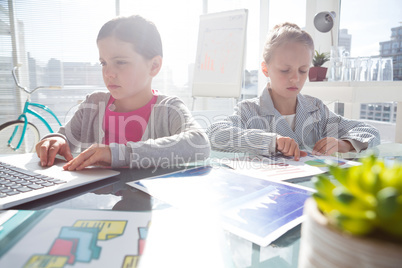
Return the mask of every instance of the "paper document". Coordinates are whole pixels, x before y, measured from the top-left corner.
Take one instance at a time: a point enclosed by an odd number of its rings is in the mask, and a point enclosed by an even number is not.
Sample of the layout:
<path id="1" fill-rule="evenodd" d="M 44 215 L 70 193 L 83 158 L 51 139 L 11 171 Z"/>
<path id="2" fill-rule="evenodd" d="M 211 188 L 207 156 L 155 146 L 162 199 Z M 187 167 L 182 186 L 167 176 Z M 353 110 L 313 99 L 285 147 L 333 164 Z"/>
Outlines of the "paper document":
<path id="1" fill-rule="evenodd" d="M 307 188 L 284 182 L 275 182 L 245 175 L 223 167 L 214 167 L 206 166 L 175 173 L 159 177 L 145 179 L 127 183 L 129 185 L 139 189 L 175 207 L 199 212 L 204 214 L 212 219 L 216 214 L 224 229 L 229 231 L 262 246 L 266 246 L 290 229 L 302 222 L 303 209 L 305 200 L 311 195 L 312 189 Z"/>
<path id="2" fill-rule="evenodd" d="M 299 161 L 295 161 L 293 157 L 279 156 L 255 156 L 253 157 L 247 156 L 223 160 L 220 162 L 230 167 L 241 173 L 253 176 L 260 178 L 278 181 L 317 175 L 328 171 L 329 163 L 332 163 L 342 167 L 348 167 L 361 164 L 360 163 L 339 158 L 332 156 L 315 156 L 309 153 L 306 157 L 301 157 Z"/>

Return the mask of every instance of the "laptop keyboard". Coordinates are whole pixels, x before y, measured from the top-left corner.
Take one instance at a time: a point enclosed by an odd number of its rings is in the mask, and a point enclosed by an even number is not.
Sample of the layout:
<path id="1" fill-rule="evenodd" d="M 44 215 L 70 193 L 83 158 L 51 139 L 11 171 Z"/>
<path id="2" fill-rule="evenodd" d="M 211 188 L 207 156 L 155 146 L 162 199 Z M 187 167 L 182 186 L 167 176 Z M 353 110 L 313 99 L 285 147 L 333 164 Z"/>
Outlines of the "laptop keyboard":
<path id="1" fill-rule="evenodd" d="M 26 192 L 32 191 L 59 184 L 66 183 L 66 181 L 54 178 L 34 172 L 22 169 L 2 162 L 0 162 L 0 198 L 15 195 Z"/>

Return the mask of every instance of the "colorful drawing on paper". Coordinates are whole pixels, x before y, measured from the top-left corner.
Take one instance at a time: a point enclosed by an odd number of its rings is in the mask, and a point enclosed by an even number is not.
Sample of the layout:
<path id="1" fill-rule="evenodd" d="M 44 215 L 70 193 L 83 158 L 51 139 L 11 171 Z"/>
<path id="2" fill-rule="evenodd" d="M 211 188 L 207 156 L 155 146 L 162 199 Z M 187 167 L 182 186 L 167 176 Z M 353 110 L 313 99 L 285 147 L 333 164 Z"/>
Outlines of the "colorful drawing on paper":
<path id="1" fill-rule="evenodd" d="M 138 267 L 139 260 L 141 255 L 143 255 L 143 254 L 145 247 L 146 240 L 150 224 L 150 222 L 147 223 L 149 224 L 145 227 L 138 227 L 139 238 L 138 241 L 138 255 L 126 255 L 123 261 L 122 267 L 127 268 L 134 268 Z"/>
<path id="2" fill-rule="evenodd" d="M 113 239 L 123 235 L 128 221 L 126 220 L 78 220 L 71 226 L 62 226 L 58 236 L 54 241 L 47 253 L 30 255 L 31 256 L 24 266 L 25 267 L 61 268 L 73 266 L 78 263 L 89 263 L 100 258 L 102 249 L 98 244 L 98 241 L 105 241 Z M 146 235 L 149 223 L 147 227 L 139 228 L 139 251 L 138 255 L 126 256 L 123 262 L 123 267 L 132 268 L 137 267 L 139 257 L 142 253 L 145 246 Z"/>

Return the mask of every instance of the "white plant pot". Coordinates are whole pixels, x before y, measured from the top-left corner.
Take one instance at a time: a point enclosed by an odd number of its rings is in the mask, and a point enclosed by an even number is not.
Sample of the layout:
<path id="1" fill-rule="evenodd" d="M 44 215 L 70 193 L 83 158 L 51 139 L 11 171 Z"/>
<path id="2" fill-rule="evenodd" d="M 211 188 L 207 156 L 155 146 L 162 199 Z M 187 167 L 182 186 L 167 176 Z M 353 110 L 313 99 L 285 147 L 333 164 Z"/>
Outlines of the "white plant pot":
<path id="1" fill-rule="evenodd" d="M 330 225 L 327 219 L 318 209 L 316 203 L 313 198 L 309 198 L 306 202 L 304 209 L 305 220 L 302 225 L 299 258 L 299 268 L 323 268 L 333 268 L 362 267 L 366 268 L 371 267 L 402 268 L 402 244 L 394 243 L 368 237 L 364 237 L 354 236 L 343 232 Z"/>

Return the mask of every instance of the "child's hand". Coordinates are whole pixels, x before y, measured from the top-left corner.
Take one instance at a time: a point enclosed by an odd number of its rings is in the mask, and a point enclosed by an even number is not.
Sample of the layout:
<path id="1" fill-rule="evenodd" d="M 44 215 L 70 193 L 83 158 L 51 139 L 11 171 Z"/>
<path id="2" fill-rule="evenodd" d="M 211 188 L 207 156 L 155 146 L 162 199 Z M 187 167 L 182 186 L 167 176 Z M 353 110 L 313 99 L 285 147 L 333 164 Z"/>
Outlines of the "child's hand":
<path id="1" fill-rule="evenodd" d="M 278 136 L 276 140 L 276 144 L 277 148 L 276 149 L 286 156 L 294 156 L 294 160 L 299 161 L 300 157 L 307 156 L 307 153 L 303 151 L 300 151 L 299 147 L 297 143 L 294 139 L 287 137 Z"/>
<path id="2" fill-rule="evenodd" d="M 94 165 L 111 166 L 111 152 L 109 146 L 104 145 L 94 144 L 80 154 L 75 158 L 70 161 L 62 167 L 66 170 L 81 170 L 89 166 Z"/>
<path id="3" fill-rule="evenodd" d="M 36 144 L 36 150 L 37 154 L 40 159 L 41 166 L 53 166 L 56 155 L 58 154 L 64 157 L 68 161 L 73 159 L 70 149 L 65 139 L 58 137 L 50 137 L 40 141 L 40 142 Z"/>
<path id="4" fill-rule="evenodd" d="M 327 137 L 318 141 L 315 145 L 313 149 L 312 154 L 317 155 L 330 155 L 336 152 L 345 153 L 350 151 L 354 148 L 353 147 L 349 141 L 345 140 L 340 140 L 333 137 Z"/>

